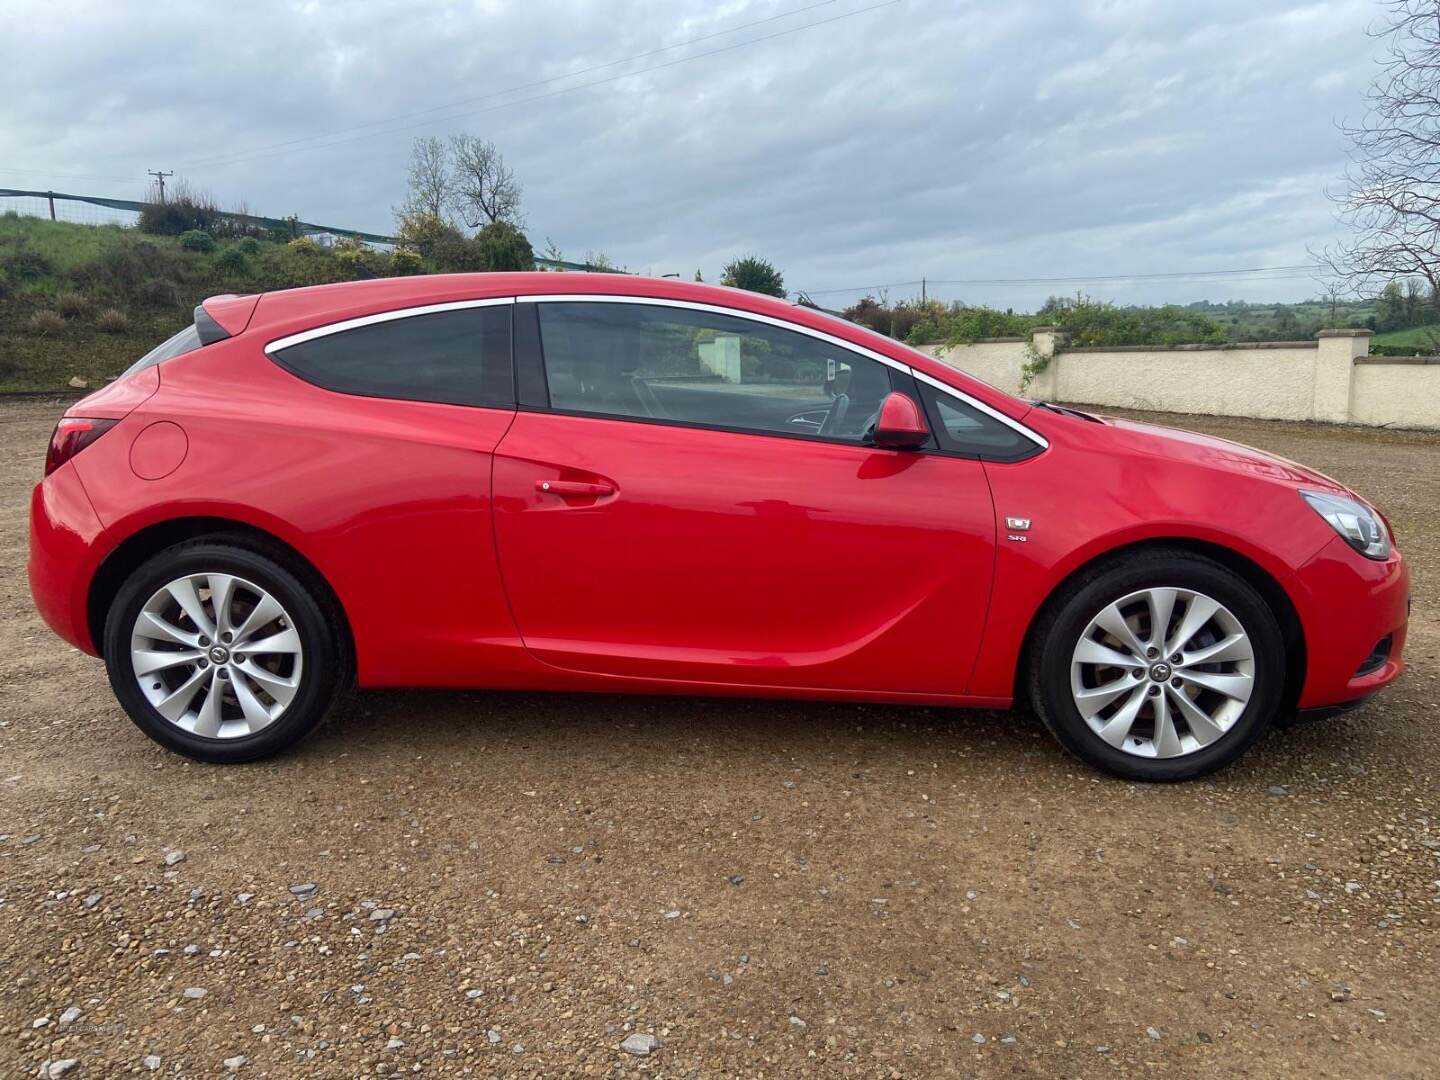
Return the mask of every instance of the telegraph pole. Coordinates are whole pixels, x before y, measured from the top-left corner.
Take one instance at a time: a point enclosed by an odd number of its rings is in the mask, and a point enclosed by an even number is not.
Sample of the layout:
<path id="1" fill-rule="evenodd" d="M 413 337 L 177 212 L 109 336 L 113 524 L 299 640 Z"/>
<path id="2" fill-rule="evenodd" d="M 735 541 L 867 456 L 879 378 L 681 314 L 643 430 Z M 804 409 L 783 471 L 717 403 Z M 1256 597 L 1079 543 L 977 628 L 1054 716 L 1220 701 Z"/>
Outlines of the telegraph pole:
<path id="1" fill-rule="evenodd" d="M 159 171 L 147 171 L 149 175 L 155 178 L 158 184 L 159 200 L 163 204 L 165 200 L 165 178 L 175 175 L 173 170 L 169 172 Z"/>

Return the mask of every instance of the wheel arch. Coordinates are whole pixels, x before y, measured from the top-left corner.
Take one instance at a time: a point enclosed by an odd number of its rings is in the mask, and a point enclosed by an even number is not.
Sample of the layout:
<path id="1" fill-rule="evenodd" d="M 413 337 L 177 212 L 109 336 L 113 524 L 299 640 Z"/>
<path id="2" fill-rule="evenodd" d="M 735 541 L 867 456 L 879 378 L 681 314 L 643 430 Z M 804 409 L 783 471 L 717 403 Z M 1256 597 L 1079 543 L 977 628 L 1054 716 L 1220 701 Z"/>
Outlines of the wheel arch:
<path id="1" fill-rule="evenodd" d="M 92 579 L 87 600 L 87 625 L 96 649 L 103 653 L 105 620 L 111 603 L 128 576 L 154 554 L 176 544 L 203 538 L 213 538 L 255 551 L 279 562 L 313 588 L 320 590 L 338 615 L 342 640 L 347 657 L 355 656 L 353 632 L 348 615 L 338 595 L 314 563 L 292 545 L 273 533 L 252 524 L 229 518 L 214 516 L 190 516 L 156 522 L 139 529 L 116 546 L 103 560 Z"/>
<path id="2" fill-rule="evenodd" d="M 1098 564 L 1131 555 L 1143 550 L 1161 548 L 1186 551 L 1206 557 L 1224 566 L 1256 590 L 1275 616 L 1285 642 L 1286 679 L 1281 701 L 1281 718 L 1293 712 L 1305 680 L 1308 658 L 1304 630 L 1294 603 L 1280 581 L 1268 570 L 1247 556 L 1224 545 L 1191 537 L 1178 536 L 1146 539 L 1111 548 L 1092 556 L 1073 568 L 1053 587 L 1033 613 L 1026 630 L 1015 671 L 1014 692 L 1016 702 L 1028 700 L 1025 685 L 1032 650 L 1036 645 L 1036 631 L 1046 614 L 1062 600 L 1071 584 L 1081 575 Z"/>

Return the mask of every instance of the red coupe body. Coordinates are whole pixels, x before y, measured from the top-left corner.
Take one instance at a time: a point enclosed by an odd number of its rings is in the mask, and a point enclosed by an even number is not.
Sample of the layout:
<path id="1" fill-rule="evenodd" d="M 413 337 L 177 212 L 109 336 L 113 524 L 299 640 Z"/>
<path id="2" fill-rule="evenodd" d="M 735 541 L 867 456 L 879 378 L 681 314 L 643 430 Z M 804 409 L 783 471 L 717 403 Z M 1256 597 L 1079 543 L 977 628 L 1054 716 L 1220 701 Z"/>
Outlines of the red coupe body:
<path id="1" fill-rule="evenodd" d="M 70 407 L 67 416 L 115 423 L 52 471 L 33 492 L 30 576 L 39 611 L 62 638 L 95 654 L 108 602 L 125 570 L 167 543 L 223 525 L 263 534 L 301 557 L 330 588 L 346 623 L 360 685 L 723 693 L 1007 707 L 1027 635 L 1048 597 L 1090 562 L 1117 551 L 1165 540 L 1215 557 L 1255 584 L 1276 609 L 1287 632 L 1293 703 L 1304 709 L 1360 699 L 1401 673 L 1408 579 L 1401 555 L 1365 559 L 1297 496 L 1299 489 L 1344 492 L 1337 483 L 1300 466 L 1213 438 L 1045 408 L 1013 398 L 905 346 L 819 312 L 746 292 L 618 275 L 487 274 L 390 279 L 207 301 L 212 343 L 134 372 Z M 527 404 L 526 350 L 539 350 L 534 311 L 578 298 L 591 303 L 669 305 L 797 331 L 920 386 L 942 387 L 1029 441 L 1017 460 L 851 442 Z M 460 310 L 488 301 L 514 318 L 515 381 L 508 402 L 456 404 L 345 393 L 303 378 L 278 358 L 316 332 L 413 309 Z M 677 402 L 698 391 L 679 376 L 654 386 Z M 1356 674 L 1384 637 L 1391 642 L 1384 664 Z M 718 337 L 713 346 L 717 372 L 727 363 Z M 555 339 L 544 329 L 545 362 Z"/>

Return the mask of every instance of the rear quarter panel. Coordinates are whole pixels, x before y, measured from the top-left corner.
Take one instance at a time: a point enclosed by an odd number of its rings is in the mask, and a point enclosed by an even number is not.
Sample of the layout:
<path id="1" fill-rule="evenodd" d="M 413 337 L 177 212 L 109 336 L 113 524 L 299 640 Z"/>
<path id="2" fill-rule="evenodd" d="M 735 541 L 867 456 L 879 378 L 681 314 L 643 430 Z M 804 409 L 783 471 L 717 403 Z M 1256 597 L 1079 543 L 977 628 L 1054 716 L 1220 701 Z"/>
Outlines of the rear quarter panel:
<path id="1" fill-rule="evenodd" d="M 279 369 L 261 352 L 265 339 L 248 334 L 163 363 L 161 389 L 75 461 L 113 545 L 157 522 L 185 517 L 217 517 L 241 522 L 275 535 L 309 560 L 337 593 L 357 641 L 357 677 L 363 685 L 475 685 L 487 681 L 486 665 L 519 648 L 497 573 L 490 519 L 491 452 L 514 417 L 512 411 L 354 397 L 317 388 Z M 157 420 L 183 427 L 189 450 L 176 470 L 158 480 L 142 480 L 129 465 L 135 436 Z"/>

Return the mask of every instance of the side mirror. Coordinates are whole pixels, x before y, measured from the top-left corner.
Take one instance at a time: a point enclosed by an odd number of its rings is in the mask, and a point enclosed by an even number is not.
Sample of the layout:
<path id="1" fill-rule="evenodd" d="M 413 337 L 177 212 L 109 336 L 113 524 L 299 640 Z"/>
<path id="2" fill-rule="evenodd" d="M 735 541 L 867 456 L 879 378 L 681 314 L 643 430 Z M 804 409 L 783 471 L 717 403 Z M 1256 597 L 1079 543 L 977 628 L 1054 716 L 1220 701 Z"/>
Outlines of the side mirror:
<path id="1" fill-rule="evenodd" d="M 883 399 L 875 424 L 873 434 L 873 444 L 878 447 L 890 449 L 915 449 L 924 445 L 930 438 L 930 432 L 919 406 L 910 396 L 897 392 L 891 392 Z"/>

